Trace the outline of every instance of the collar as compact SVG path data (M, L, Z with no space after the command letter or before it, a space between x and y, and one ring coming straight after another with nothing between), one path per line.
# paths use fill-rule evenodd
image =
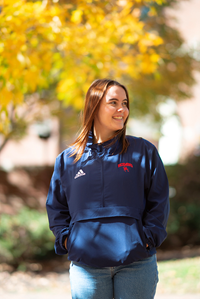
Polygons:
M120 142L118 138L118 136L113 137L113 138L101 143L93 143L94 137L93 131L92 128L89 132L88 141L86 145L86 147L96 150L102 149L101 150L105 149L105 150L107 149L109 153L113 153L118 149L120 148ZM111 144L112 143L114 144Z

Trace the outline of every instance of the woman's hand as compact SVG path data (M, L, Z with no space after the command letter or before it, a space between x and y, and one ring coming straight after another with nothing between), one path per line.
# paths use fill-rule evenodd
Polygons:
M63 244L63 245L67 251L67 238L66 238Z

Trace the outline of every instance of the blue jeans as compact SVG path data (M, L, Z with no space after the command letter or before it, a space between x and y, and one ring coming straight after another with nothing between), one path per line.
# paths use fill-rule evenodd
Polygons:
M70 269L70 279L72 299L142 299L153 299L155 294L158 280L158 276L156 255L153 256L140 261L135 262L125 266L121 266L100 268L96 268L85 266L75 262L71 262Z

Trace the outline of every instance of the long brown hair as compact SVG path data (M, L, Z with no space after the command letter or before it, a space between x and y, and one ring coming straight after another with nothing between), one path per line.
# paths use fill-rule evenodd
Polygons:
M80 133L75 142L71 144L72 148L71 156L76 155L75 162L79 160L84 152L88 140L89 132L93 125L94 117L98 110L101 101L109 87L114 86L119 86L123 88L126 94L127 100L127 107L129 110L129 97L128 92L125 86L114 80L108 79L97 79L92 83L87 92L85 100L85 105L83 113L82 128ZM112 138L116 136L122 143L122 149L120 154L126 152L129 144L125 136L128 117L125 122L124 127L120 130L116 131Z

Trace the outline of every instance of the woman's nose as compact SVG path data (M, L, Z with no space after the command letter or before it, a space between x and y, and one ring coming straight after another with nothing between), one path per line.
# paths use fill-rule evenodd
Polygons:
M119 113L120 112L124 110L124 107L122 106L117 109Z

